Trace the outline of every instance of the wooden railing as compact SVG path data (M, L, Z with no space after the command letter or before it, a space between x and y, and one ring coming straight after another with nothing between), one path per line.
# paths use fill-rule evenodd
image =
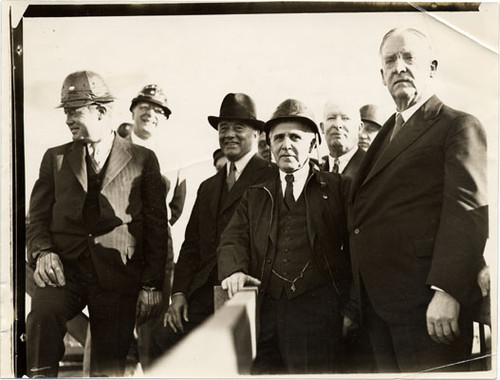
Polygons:
M161 358L146 375L150 377L206 377L210 376L225 377L249 374L252 362L256 354L256 310L257 288L249 287L238 293L231 299L224 302L227 298L225 291L216 286L214 299L215 313L206 321Z

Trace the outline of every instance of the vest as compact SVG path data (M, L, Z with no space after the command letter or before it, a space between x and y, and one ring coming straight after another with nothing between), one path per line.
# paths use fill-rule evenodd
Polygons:
M303 192L290 211L284 203L281 191L279 191L280 197L278 200L278 236L274 261L270 278L266 293L279 300L283 291L287 299L291 299L303 294L308 291L316 288L327 283L316 266L307 230L306 207L304 192ZM283 280L280 276L289 280L290 281Z
M94 232L95 227L99 221L100 217L100 212L99 197L104 176L107 166L107 159L100 173L96 173L91 163L89 155L87 153L85 160L86 160L88 185L87 193L82 212L84 220L90 232Z

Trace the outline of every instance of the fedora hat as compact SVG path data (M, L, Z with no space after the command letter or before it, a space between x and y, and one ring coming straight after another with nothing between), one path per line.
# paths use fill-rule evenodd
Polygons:
M381 128L384 123L385 123L386 118L383 116L381 111L379 107L375 105L371 104L367 104L367 105L362 106L359 111L360 111L360 116L362 121L369 121L376 124Z
M256 115L256 109L254 101L247 95L243 93L229 93L224 98L221 105L219 116L208 116L208 121L213 128L218 129L218 124L221 120L236 121L244 122L261 131L263 130L264 125L264 121L257 120Z
M294 99L288 99L279 104L269 120L265 124L265 131L269 142L269 133L273 126L281 122L288 121L299 120L305 123L305 125L309 126L314 133L318 136L318 144L321 143L321 137L318 126L315 122L313 113L301 101Z

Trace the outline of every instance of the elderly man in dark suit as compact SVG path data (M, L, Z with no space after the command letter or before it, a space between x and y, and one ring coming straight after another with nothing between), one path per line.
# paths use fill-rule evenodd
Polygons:
M275 171L275 166L257 155L257 141L264 124L256 118L255 102L247 95L242 93L230 93L223 99L219 117L213 116L208 117L209 124L218 131L220 147L229 161L217 174L204 181L199 187L197 197L186 229L185 238L174 271L174 281L172 291L172 302L164 318L164 327L156 328L151 349L153 356L157 357L170 348L213 313L213 287L218 284L216 250L222 233L226 227L244 191L250 186L266 180Z
M321 129L324 134L329 151L329 155L322 157L321 170L342 174L353 179L365 155L365 151L358 147L358 141L359 133L363 126L358 109L353 102L337 100L331 100L325 105L324 110L323 120L320 124Z
M254 374L285 373L331 373L340 370L339 355L343 331L351 323L347 306L351 274L348 251L344 249L347 237L345 203L348 181L337 174L320 172L314 165L310 165L309 155L315 147L319 130L309 109L300 101L289 99L280 104L266 126L272 152L279 169L271 179L248 189L223 235L218 249L219 275L223 288L228 289L230 297L246 284L260 285L259 308L260 331L253 370Z
M397 111L384 125L369 150L352 185L349 218L350 244L357 295L372 342L378 367L382 371L463 370L471 351L472 325L469 306L481 296L476 279L484 263L482 255L487 235L486 164L486 137L484 129L475 117L444 105L433 93L431 83L438 67L426 36L414 29L393 29L384 36L380 48L382 80L395 102Z
M33 188L27 222L27 249L29 263L35 267L34 278L36 285L27 322L27 351L28 375L35 377L58 377L58 364L64 353L63 339L66 331L66 322L88 305L92 338L91 355L91 376L123 376L126 355L131 341L136 314L140 318L146 318L153 314L160 304L168 235L165 200L165 186L162 181L156 156L151 150L131 144L115 134L111 128L111 104L113 99L101 77L89 71L71 73L63 82L61 106L66 114L66 123L71 130L73 142L49 149L43 157L39 177Z

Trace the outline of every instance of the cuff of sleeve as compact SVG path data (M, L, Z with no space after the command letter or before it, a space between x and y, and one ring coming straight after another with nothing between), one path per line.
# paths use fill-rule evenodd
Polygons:
M436 286L432 285L431 284L431 289L434 290L442 292L446 292L444 290Z

